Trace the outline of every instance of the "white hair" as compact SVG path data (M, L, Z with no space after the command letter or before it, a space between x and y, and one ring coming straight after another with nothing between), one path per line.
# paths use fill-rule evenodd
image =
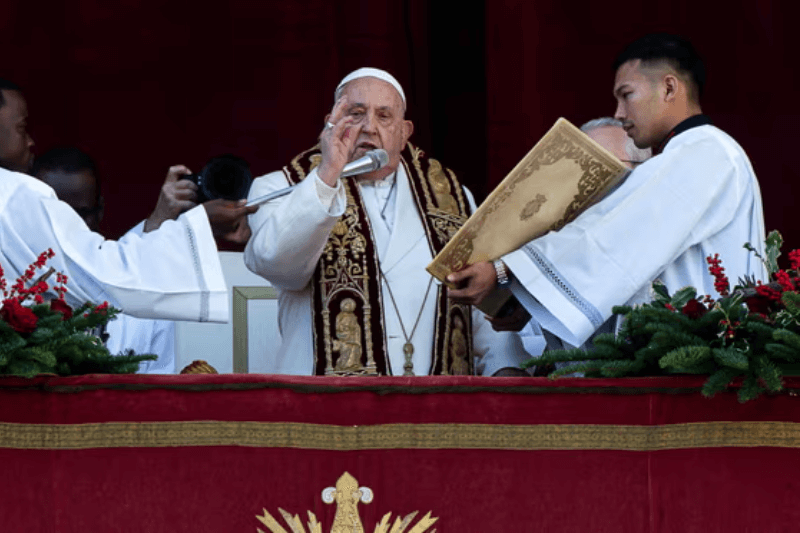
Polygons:
M623 128L623 124L620 120L610 117L603 117L591 120L585 123L580 127L581 131L587 133L596 129L607 127L614 127ZM629 137L626 143L625 149L631 161L636 162L644 162L652 156L651 148L641 149L635 146L633 139Z

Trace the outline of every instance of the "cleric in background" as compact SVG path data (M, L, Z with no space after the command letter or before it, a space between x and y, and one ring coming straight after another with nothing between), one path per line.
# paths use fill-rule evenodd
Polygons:
M186 212L175 221L165 222L160 229L139 237L127 238L118 242L107 240L87 227L83 219L67 204L58 200L52 188L31 176L1 168L0 173L0 263L6 279L13 283L44 250L52 249L56 254L47 264L68 276L66 301L74 307L89 301L96 303L106 301L132 315L141 317L224 322L228 321L228 300L226 287L213 234L235 241L240 240L247 226L245 216L250 209L235 202L210 202ZM28 170L31 162L30 148L34 144L26 129L27 108L20 87L0 79L0 155L7 166L17 170Z
M483 314L463 305L451 304L446 290L426 272L425 267L474 210L474 200L452 172L407 142L413 131L413 123L405 118L406 102L403 89L394 77L382 70L362 68L345 77L335 91L335 104L320 135L320 145L298 155L282 170L254 180L250 199L297 184L290 194L262 205L249 219L253 233L245 251L246 265L279 289L279 318L282 343L276 354L267 354L273 373L336 375L470 375L527 375L517 367L528 358L517 335L493 331ZM339 178L346 164L376 149L384 149L389 157L387 166L350 178Z
M558 231L544 235L501 259L513 274L512 291L534 318L528 323L535 333L546 331L570 345L579 347L610 319L612 306L650 301L652 281L659 279L672 292L691 284L702 294L715 294L714 279L707 271L706 257L719 253L732 280L750 275L765 280L762 261L742 247L748 241L763 255L765 234L760 190L753 169L743 149L701 113L700 101L705 81L705 67L690 43L673 35L658 34L644 37L628 46L615 61L616 75L613 92L617 102L616 115L638 148L653 148L654 157L637 167L616 191ZM451 295L460 302L479 303L497 284L493 263L478 263L450 276L452 281L466 284Z

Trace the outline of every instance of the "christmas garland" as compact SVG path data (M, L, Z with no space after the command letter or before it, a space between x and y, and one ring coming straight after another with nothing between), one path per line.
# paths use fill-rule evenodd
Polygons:
M744 246L765 263L771 282L767 284L751 279L741 280L732 291L718 255L706 258L720 298L713 300L710 295L698 296L695 287L685 287L671 296L665 286L657 281L653 285L654 299L649 303L636 306L616 306L612 311L625 317L618 334L600 334L593 339L594 349L588 352L581 349L548 351L538 358L528 362L526 366L572 362L550 374L553 378L578 372L590 377L646 376L670 374L709 374L701 393L709 397L725 389L737 378L743 379L737 395L741 403L756 398L764 391L781 391L783 372L789 365L800 362L800 250L789 253L791 268L787 271L777 267L783 239L775 230L766 239L765 257L761 257L749 243Z
M98 306L88 302L74 310L65 301L67 276L50 268L45 274L34 280L36 271L46 266L46 262L55 255L51 249L42 254L9 289L0 266L0 290L3 296L0 308L0 374L30 377L44 373L63 375L72 375L94 373L133 373L138 369L140 361L157 359L155 355L139 355L129 354L113 356L93 332L97 331L120 312L104 302ZM52 289L59 297L45 302L44 295L50 288L46 280L55 272L56 282Z

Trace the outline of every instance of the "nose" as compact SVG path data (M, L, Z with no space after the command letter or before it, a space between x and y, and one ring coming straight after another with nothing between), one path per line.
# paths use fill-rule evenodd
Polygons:
M362 132L374 133L376 130L376 117L374 111L370 111L366 113L366 115L362 127Z
M614 118L618 120L623 121L626 119L625 113L623 108L622 101L618 101L616 109L614 114Z
M35 144L35 143L31 136L28 133L27 138L27 144L28 148L32 148Z

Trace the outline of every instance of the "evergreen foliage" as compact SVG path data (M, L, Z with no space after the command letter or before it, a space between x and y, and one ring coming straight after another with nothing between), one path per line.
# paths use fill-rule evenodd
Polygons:
M800 362L800 273L800 251L790 252L791 269L787 271L778 268L782 238L778 232L771 232L767 239L765 257L761 257L749 243L744 247L755 253L764 263L773 282L765 286L748 279L728 293L729 282L717 256L708 258L709 268L721 297L715 301L709 296L698 297L696 289L685 287L670 295L666 287L658 281L653 284L653 301L637 306L616 306L612 312L624 316L624 322L617 336L609 334L598 335L594 340L594 350L589 352L579 349L547 351L541 356L528 362L527 366L568 362L575 363L558 369L550 375L556 377L580 372L589 377L644 376L678 374L709 374L701 393L708 397L726 389L734 380L742 379L738 394L739 401L743 402L756 398L764 391L776 392L782 389L782 365Z
M60 273L56 273L57 285L53 287L59 297L46 303L42 295L50 288L43 279L54 273L53 268L35 282L31 282L37 268L42 268L53 254L51 250L42 254L16 282L9 290L0 267L0 290L4 296L0 304L0 374L30 377L40 374L71 375L93 373L134 373L142 360L156 360L156 355L135 355L131 353L117 356L111 355L100 339L90 332L99 330L120 311L108 306L108 302L98 305L87 303L73 311L64 301L67 278ZM27 305L27 300L33 300L34 305Z

